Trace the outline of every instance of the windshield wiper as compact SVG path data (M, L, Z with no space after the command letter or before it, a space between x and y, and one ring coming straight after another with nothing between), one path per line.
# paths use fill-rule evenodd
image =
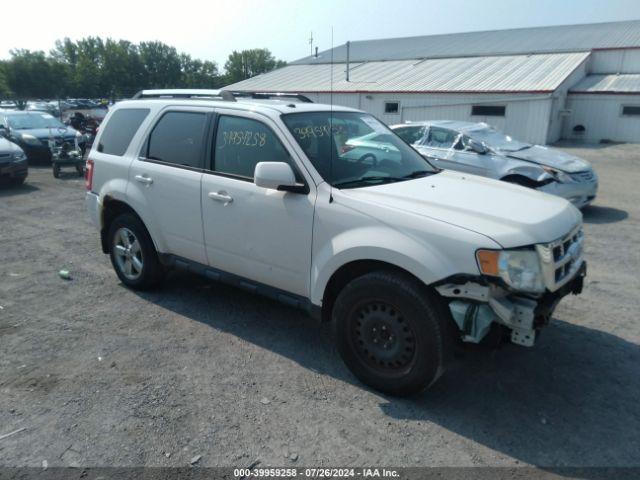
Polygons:
M383 176L364 176L356 179L340 181L333 184L334 187L341 187L349 185L356 185L361 183L376 182L385 183L398 182L407 179L403 177Z
M420 178L436 173L436 172L428 170L418 170L413 172L402 177L404 179L411 179Z

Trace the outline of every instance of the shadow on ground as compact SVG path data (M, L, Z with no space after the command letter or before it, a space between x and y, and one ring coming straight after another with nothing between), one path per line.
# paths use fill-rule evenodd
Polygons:
M469 349L432 389L417 397L406 399L387 398L378 406L384 414L394 419L412 422L432 422L470 440L525 463L536 465L563 475L562 467L585 466L639 466L640 460L640 347L616 336L556 319L543 333L536 347L529 349L508 345L496 350ZM289 358L303 367L364 388L347 370L333 348L333 340L328 325L317 326L300 312L242 291L186 274L174 273L167 281L161 292L140 294L146 299L172 311ZM236 322L227 312L242 311Z
M610 207L591 205L582 210L584 223L599 224L604 224L620 222L628 218L628 212L618 209Z
M13 196L20 195L28 194L33 192L39 190L36 186L27 183L20 185L13 185L7 182L0 182L0 198Z

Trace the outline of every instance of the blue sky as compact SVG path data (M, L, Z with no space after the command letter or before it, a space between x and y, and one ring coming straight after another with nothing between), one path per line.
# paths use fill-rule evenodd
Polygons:
M352 40L538 26L640 19L640 0L344 0L225 0L164 2L160 0L120 0L66 3L64 7L49 0L29 0L25 2L3 2L1 15L4 20L1 27L0 58L8 58L10 49L19 48L50 50L56 39L65 37L78 38L90 35L126 39L136 42L147 40L161 40L198 58L215 60L221 66L232 49L269 48L278 58L291 61L309 54L308 38L313 30L314 44L322 50L330 48L332 26L336 45Z

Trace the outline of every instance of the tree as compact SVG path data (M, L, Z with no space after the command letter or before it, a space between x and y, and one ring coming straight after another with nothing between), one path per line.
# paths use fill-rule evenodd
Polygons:
M52 90L51 77L51 65L46 57L44 52L40 51L33 52L28 50L11 50L11 59L5 62L4 67L6 83L18 103L23 105L26 100L30 98L45 98L49 96Z
M144 67L145 77L144 81L147 88L167 88L174 87L179 84L181 76L181 67L180 58L175 48L154 40L153 42L142 42L139 46L140 59Z
M268 49L249 49L251 50L234 51L230 54L224 66L226 71L225 80L228 83L233 83L285 66L286 62L276 59Z
M8 85L5 72L5 62L0 62L0 98L5 98L10 96L11 92Z
M181 74L180 88L217 88L223 85L215 62L193 59L187 54L180 54Z

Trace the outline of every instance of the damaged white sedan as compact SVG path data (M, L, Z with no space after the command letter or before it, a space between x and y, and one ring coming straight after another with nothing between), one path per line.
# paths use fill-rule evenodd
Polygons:
M444 120L401 124L391 127L397 134L440 168L456 170L510 182L562 197L568 200L578 208L583 208L591 203L597 196L598 180L596 173L587 161L553 148L518 141L484 123L476 123Z

